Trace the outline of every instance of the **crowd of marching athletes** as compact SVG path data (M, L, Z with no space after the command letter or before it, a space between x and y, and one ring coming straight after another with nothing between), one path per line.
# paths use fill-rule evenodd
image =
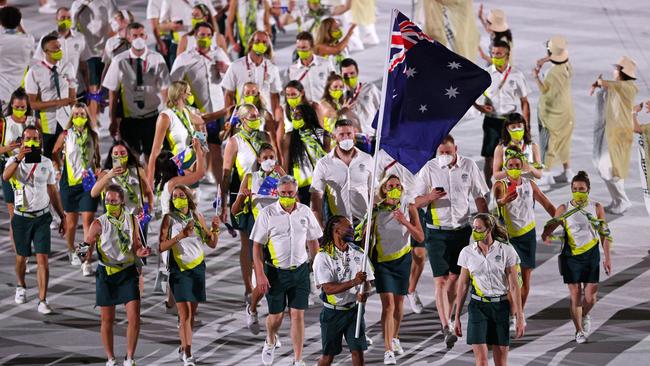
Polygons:
M364 69L349 54L376 44L374 0L308 1L251 0L211 1L149 0L146 16L153 34L125 7L119 8L113 0L75 0L70 8L54 6L51 0L40 10L53 13L52 31L36 41L22 23L20 10L9 5L0 9L0 76L2 180L3 196L11 218L10 235L16 254L16 304L29 302L25 281L27 259L36 254L39 313L53 313L47 297L51 229L65 236L71 266L80 266L83 276L95 276L97 305L101 310L101 333L109 365L118 365L112 343L115 305L125 304L128 321L125 365L133 365L139 329L143 266L154 252L161 274L168 276L166 308L178 316L180 363L193 366L192 335L198 304L206 301L204 246L217 247L222 225L241 240L240 256L247 327L259 335L258 305L264 296L268 306L261 362L270 366L280 342L278 332L288 307L295 365L303 365L304 315L314 293L322 300L321 325L322 355L318 365L329 365L341 351L344 336L354 365L361 365L368 341L362 325L360 337L355 336L356 315L372 289L381 298L385 364L395 364L404 351L399 335L405 299L416 314L423 310L416 288L428 255L435 281L435 304L446 345L451 348L464 331L479 366L487 364L490 345L497 365L505 365L511 337L522 337L526 325L525 308L536 263L537 223L535 201L549 214L541 239L561 243L560 272L570 292L570 313L577 343L587 342L598 287L602 247L604 271L611 274L610 235L604 213L623 214L631 205L624 189L634 132L650 134L635 118L642 106L634 104L636 63L626 56L617 61L611 81L598 76L591 89L597 92L599 127L595 135L598 169L613 199L607 208L590 198L591 182L585 171L574 174L570 166L571 137L575 120L571 98L572 69L566 40L558 35L549 39L532 75L541 94L538 104L539 144L532 141L527 78L512 62L513 36L502 10L492 9L485 17L481 6L479 18L491 38L487 54L478 44L478 31L471 4L444 7L437 2L418 1L424 31L471 61L482 57L493 83L473 106L484 115L482 152L484 169L463 155L452 135L446 137L421 171L415 175L383 151L374 154L375 132L371 123L380 106L380 89L359 79ZM278 33L297 28L291 67L281 71L274 62L273 45ZM209 220L198 208L198 184L220 187ZM543 194L552 184L569 184L565 201L555 205ZM114 140L106 155L101 157L99 131L107 128ZM460 317L469 291L468 324L463 328ZM160 232L148 233L151 220L160 220ZM364 235L370 234L369 252L362 251ZM552 167L561 163L563 171L554 177ZM80 217L84 237L75 237ZM370 199L375 202L370 221L367 216ZM109 124L100 127L99 117L107 115Z

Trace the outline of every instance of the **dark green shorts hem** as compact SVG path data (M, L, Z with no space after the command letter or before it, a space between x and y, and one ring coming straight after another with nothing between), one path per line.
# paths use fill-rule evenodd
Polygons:
M349 351L363 351L368 348L365 335L365 323L362 316L361 330L359 338L355 338L356 323L357 313L359 308L358 306L353 309L345 311L343 310L335 310L324 307L321 311L320 316L322 354L328 356L334 356L342 353L342 340L345 338Z
M481 344L505 346L510 346L509 324L510 318L510 308L508 300L495 303L480 302L475 300L470 300L468 308L467 344Z
M293 270L284 270L265 265L265 273L270 284L270 288L266 295L269 310L269 314L275 314L282 313L286 307L303 310L308 308L308 302L310 290L309 265L306 263Z
M439 277L449 275L450 273L459 274L461 269L457 264L459 255L463 248L468 245L471 234L471 228L469 226L456 230L442 230L426 228L426 234L427 238L426 245L429 260L433 273L434 277Z
M25 257L30 257L33 253L38 254L45 254L49 255L51 252L51 236L50 225L52 221L52 217L50 212L35 218L30 218L14 214L11 224L13 231L13 236L17 255ZM32 253L32 244L33 243L34 249Z

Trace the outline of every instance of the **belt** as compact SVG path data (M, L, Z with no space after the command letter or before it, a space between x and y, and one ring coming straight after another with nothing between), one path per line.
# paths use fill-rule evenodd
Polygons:
M50 211L49 207L39 211L27 212L23 212L18 210L14 210L14 215L23 216L23 217L32 218L36 218L44 215L50 212Z
M429 229L441 230L448 231L454 231L461 230L467 227L467 225L462 226L458 227L442 226L435 225L429 224L427 222L426 227Z
M343 311L348 311L353 309L358 305L355 303L351 303L343 305L333 305L329 303L325 302L323 304L324 307L334 310Z
M271 267L276 269L288 271L292 271L295 270L308 263L309 262L306 262L296 266L285 267L281 267L273 265L272 263L266 262L265 263L265 264Z
M478 301L483 302L499 302L508 300L508 296L507 295L503 295L494 297L482 297L475 294L471 294L471 298Z

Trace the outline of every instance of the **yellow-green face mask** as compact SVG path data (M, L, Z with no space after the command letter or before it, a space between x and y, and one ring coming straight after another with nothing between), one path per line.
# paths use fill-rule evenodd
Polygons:
M193 94L190 94L186 99L186 104L189 105L193 105L195 101L195 98Z
M20 118L24 117L26 113L26 109L12 109L12 115L18 118Z
M333 31L330 33L334 40L338 40L342 38L343 34L343 31L341 29L337 29L339 30Z
M520 169L507 169L506 171L508 176L513 179L517 179L521 176L522 170Z
M58 21L57 24L59 29L63 30L67 30L71 28L72 22L70 19L63 19L65 20Z
M85 126L88 120L86 117L74 117L72 120L73 125L76 127L81 127Z
M52 59L56 61L60 61L63 57L63 51L61 50L57 50L59 51L53 52L51 54Z
M485 240L485 239L487 235L487 231L483 232L479 232L474 230L472 232L472 239L477 242Z
M341 90L330 90L329 93L331 97L335 100L339 100L342 96L343 95L343 91Z
M349 78L344 78L344 81L346 85L351 88L356 88L356 87L358 83L358 77L351 77Z
M261 55L266 53L268 49L267 45L263 42L259 42L254 44L253 43L252 49L256 54Z
M505 57L501 58L497 58L493 57L491 59L493 64L497 67L503 67L507 62L506 58Z
M293 119L292 122L293 129L296 130L303 128L305 124L304 119L300 118L302 119Z
M299 50L298 49L297 54L299 58L299 59L303 60L310 59L308 58L312 55L312 51L310 50L303 51Z
M247 120L247 126L253 130L257 130L260 128L261 124L261 119L259 118L252 120Z
M208 37L204 37L197 40L197 43L199 48L206 49L210 48L212 43L212 39Z
M296 199L295 197L291 197L281 196L279 199L279 201L282 207L287 208L291 207L296 203Z
M589 196L588 192L572 192L572 196L574 201L578 204L581 205L587 203L589 199Z
M121 213L122 205L120 204L112 204L106 203L105 205L107 213L112 216L117 216Z
M40 141L36 140L26 140L24 144L25 147L36 147L36 148L40 147Z
M393 188L387 192L386 196L391 199L398 200L401 198L402 192L399 188Z
M122 167L125 167L127 165L128 161L128 156L112 156L113 159L118 159Z
M205 21L204 19L200 19L192 18L191 21L191 26L193 30L196 26L198 24Z
M244 103L247 104L256 104L258 100L258 96L256 95L247 95L249 96L244 96Z
M287 98L287 103L291 108L295 108L299 105L302 100L302 98L303 97L299 96L295 98Z
M187 207L188 207L188 199L186 198L182 198L178 197L180 198L174 198L172 201L173 205L176 209L181 210Z
M508 132L512 140L516 141L520 141L523 140L525 132L524 128L521 128L513 130L508 130Z

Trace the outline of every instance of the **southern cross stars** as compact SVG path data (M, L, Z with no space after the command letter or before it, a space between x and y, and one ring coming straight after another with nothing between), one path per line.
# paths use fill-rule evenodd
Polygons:
M458 89L453 87L454 86L451 86L447 89L445 89L446 91L445 95L449 97L449 99L454 98L459 94Z
M406 70L405 71L406 76L407 74L407 78L409 78L414 77L417 72L415 68L409 67L408 66Z
M461 68L461 64L457 62L453 61L451 62L449 62L447 66L448 67L452 70Z
M422 113L426 112L427 110L427 106L425 105L420 105L419 111Z

